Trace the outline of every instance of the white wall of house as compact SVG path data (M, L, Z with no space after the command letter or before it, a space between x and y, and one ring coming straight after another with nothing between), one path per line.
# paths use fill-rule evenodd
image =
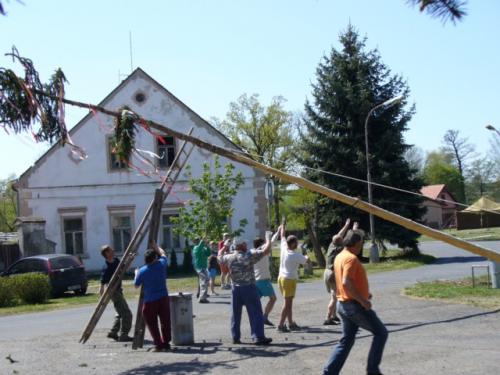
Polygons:
M427 210L425 214L422 219L428 225L434 228L441 228L443 224L442 219L443 214L443 210L442 206L434 201L427 200L423 202L423 205Z
M113 243L112 222L117 217L130 216L132 231L137 227L154 194L154 190L160 183L158 175L149 178L135 171L112 169L110 163L108 139L113 119L101 114L96 115L89 114L70 132L74 143L84 148L88 155L85 161L74 160L69 147L55 146L21 177L18 185L20 204L20 216L36 216L46 219L46 237L56 243L56 252L62 253L66 252L64 221L69 225L73 224L72 230L68 227L66 239L79 237L80 229L71 218L81 218L83 225L81 229L84 247L83 259L88 270L95 270L101 267L102 259L99 253L101 245ZM186 133L192 126L194 136L219 146L236 149L228 140L143 72L140 68L130 76L100 104L114 111L125 104L141 116ZM232 221L234 227L243 217L248 220L244 235L249 239L263 234L267 219L263 194L265 179L257 170L235 163L236 171L241 171L245 180L234 201L235 212ZM194 197L187 191L186 173L181 173L178 181L164 205L164 214L174 213L182 203ZM200 175L203 162L209 162L213 166L214 155L196 147L189 160L194 177ZM157 152L157 138L141 128L136 139L136 148ZM133 157L132 163L144 170L153 169ZM137 94L141 94L145 99L142 103L137 102ZM222 164L229 163L228 159L220 158ZM136 265L141 264L143 259L137 259ZM180 148L180 142L176 142L176 149Z

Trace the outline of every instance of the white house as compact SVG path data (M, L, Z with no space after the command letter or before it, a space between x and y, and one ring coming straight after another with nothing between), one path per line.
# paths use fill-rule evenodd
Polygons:
M17 186L19 199L19 216L45 218L47 239L54 242L56 253L66 253L81 256L88 270L96 270L102 266L103 260L99 253L101 245L111 243L118 253L122 252L152 199L156 188L160 183L158 175L149 178L135 171L127 169L116 160L110 149L110 131L113 125L113 118L100 114L90 113L70 130L72 141L86 150L88 158L82 161L73 156L69 147L53 146L31 167L20 176ZM186 133L193 126L193 135L216 145L232 149L238 149L233 143L142 70L138 68L103 100L100 105L111 110L117 110L125 104L142 117ZM245 165L235 164L237 171L242 171L245 181L234 200L235 213L231 221L236 225L243 217L248 220L244 236L250 240L257 235L263 235L267 225L266 202L264 195L265 178L263 174ZM187 179L183 171L163 207L159 241L168 249L182 250L184 240L173 233L170 219L184 202L194 197L187 191ZM164 159L157 161L158 167L164 171L168 168L181 142L165 136L166 146L150 133L141 129L136 137L136 148L167 155ZM188 161L194 176L199 175L204 161L213 164L214 155L196 147ZM133 158L133 164L147 170L148 166ZM221 157L220 162L224 164L230 161ZM142 264L143 259L136 259L136 265ZM141 253L147 244L143 243L141 247Z
M457 217L457 205L455 204L456 200L452 194L444 184L440 184L436 185L430 185L422 187L420 193L426 197L422 204L427 210L422 219L428 226L439 229L452 227L456 227Z

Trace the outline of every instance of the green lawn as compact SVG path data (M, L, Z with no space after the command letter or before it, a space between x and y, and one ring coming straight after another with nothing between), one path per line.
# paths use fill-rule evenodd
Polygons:
M489 228L475 229L464 230L448 229L442 231L446 233L465 240L489 241L493 241L500 240L500 227L493 228ZM428 241L432 241L435 239L425 236L419 237L419 241L423 242Z
M24 305L0 308L0 316L10 315L14 314L46 311L60 309L96 304L99 298L99 290L100 286L99 279L89 279L89 285L87 295L83 296L77 296L68 293L63 297L50 299L46 304ZM195 292L197 288L197 276L177 276L173 275L168 280L168 288L170 293L181 292ZM131 278L123 281L123 290L127 299L138 299L139 295L139 290L134 287Z
M434 262L435 258L431 255L421 254L415 257L406 257L398 250L388 250L385 256L381 256L380 263L365 263L364 266L368 274L391 271L402 270L417 267ZM315 268L313 271L313 275L309 276L304 276L302 271L300 278L303 281L310 281L320 279L323 277L323 269Z
M413 286L404 289L404 294L411 297L438 300L454 303L467 304L487 308L500 308L500 289L493 289L488 286L486 276L479 278L479 285L477 282L475 288L472 287L472 278L467 278L455 281L442 281L424 282L418 283Z

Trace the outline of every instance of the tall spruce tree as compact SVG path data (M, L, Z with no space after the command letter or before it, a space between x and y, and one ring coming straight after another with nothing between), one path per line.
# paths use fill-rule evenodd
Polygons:
M377 50L367 50L364 38L360 38L354 27L350 25L340 36L341 50L333 48L330 54L324 56L316 71L317 82L312 85L312 103L306 100L300 159L305 167L316 168L365 180L367 174L366 165L364 131L365 119L371 108L398 95L403 95L404 99L392 106L375 111L369 121L369 140L372 181L416 192L421 188L422 182L415 169L411 168L403 156L410 146L404 142L403 134L414 112L414 107L405 110L410 89L401 76L391 74L390 70L384 65ZM352 207L330 200L320 199L318 206L316 229L321 242L324 246L338 230L347 217L360 221L360 226L368 231L369 225L368 215ZM373 203L413 220L419 220L425 211L420 207L421 199L417 196L373 186ZM318 183L344 193L367 200L367 184L305 169L306 177ZM409 247L416 249L418 234L386 221L375 218L376 238L395 244L402 248Z

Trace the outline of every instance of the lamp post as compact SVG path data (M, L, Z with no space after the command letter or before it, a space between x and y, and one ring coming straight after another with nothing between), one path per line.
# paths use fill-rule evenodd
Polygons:
M486 128L487 129L491 131L494 131L499 137L500 135L500 131L496 129L493 125L489 124L485 126Z
M401 95L383 102L383 103L377 105L370 110L367 115L365 121L365 139L366 161L367 174L368 194L368 202L372 205L372 190L371 179L369 150L368 133L368 123L370 118L374 111L380 108L392 106L403 99L403 95ZM370 212L369 216L370 228L371 241L372 243L370 249L370 263L379 263L379 254L378 247L375 241L375 232L374 217Z
M492 275L492 288L500 288L500 262L490 261L490 271ZM486 128L487 129L496 133L496 135L500 137L500 131L496 129L493 125L489 124L485 126Z

